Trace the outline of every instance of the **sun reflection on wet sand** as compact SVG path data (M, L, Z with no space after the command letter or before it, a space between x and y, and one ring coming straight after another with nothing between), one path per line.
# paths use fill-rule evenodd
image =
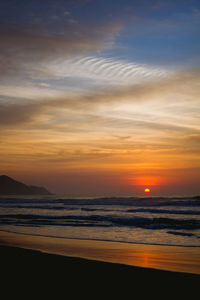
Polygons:
M126 250L121 253L122 257L124 253L123 262L130 265L160 269L163 269L175 271L196 273L200 274L200 256L199 249L191 248L166 246L138 245L138 250L134 249L130 252ZM145 251L143 247L146 247Z
M144 264L147 268L148 266L148 255L144 254Z

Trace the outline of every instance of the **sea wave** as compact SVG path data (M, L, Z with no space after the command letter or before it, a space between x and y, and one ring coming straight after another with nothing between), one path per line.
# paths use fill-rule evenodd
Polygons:
M0 206L10 205L19 206L27 204L29 205L34 204L42 205L46 204L47 206L51 205L55 207L58 205L65 206L69 206L79 205L83 206L100 205L106 206L108 205L131 206L146 206L144 207L153 206L183 206L181 207L187 206L191 206L200 207L200 196L190 197L141 197L125 197L95 198L91 198L87 199L83 198L79 199L61 198L57 197L44 198L38 197L31 198L21 197L0 197Z
M85 238L90 239L135 242L151 244L195 245L199 247L200 235L200 197L178 197L174 198L164 197L148 197L144 198L128 197L97 198L93 199L71 199L56 197L34 197L30 198L24 197L14 197L0 198L0 229L13 231L30 234L50 235L52 234L56 237Z
M182 215L200 215L200 211L194 210L185 210L165 209L161 209L155 208L157 209L147 208L141 208L137 209L130 209L126 210L126 212L133 213L150 213L161 214L165 214Z
M129 217L123 217L107 215L91 215L87 216L81 215L71 216L69 215L55 216L39 215L31 214L5 214L0 216L0 224L5 225L9 225L42 226L49 225L64 226L86 226L88 227L93 226L100 227L123 226L145 228L154 230L159 229L182 229L191 230L200 229L200 220L188 219L179 219L159 217L138 217L136 216L128 218Z

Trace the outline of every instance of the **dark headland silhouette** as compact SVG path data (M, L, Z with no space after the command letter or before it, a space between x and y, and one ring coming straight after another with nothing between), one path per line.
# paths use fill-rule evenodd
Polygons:
M0 175L0 195L51 195L51 194L47 189L43 187L33 186L29 186L23 183L17 181L5 175Z

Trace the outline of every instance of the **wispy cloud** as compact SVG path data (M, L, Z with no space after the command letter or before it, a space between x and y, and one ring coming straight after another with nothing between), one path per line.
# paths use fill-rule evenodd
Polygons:
M128 116L128 112L134 109L139 115L145 113L145 106L147 105L148 113L152 113L157 118L161 120L162 116L150 109L152 106L157 109L164 106L167 100L170 103L174 103L174 96L181 103L191 103L191 101L195 101L200 91L198 82L199 70L191 70L187 72L175 74L172 76L157 79L132 85L116 87L102 89L80 94L82 95L70 95L67 93L53 97L39 98L26 101L21 101L20 98L8 102L2 101L0 108L0 123L5 125L26 123L34 120L34 119L38 120L38 116L53 116L60 112L66 113L74 112L82 120L84 115L87 120L88 114L97 116L115 118L121 116L122 120L126 115L126 122L129 122L133 116ZM67 122L67 118L58 117L59 122ZM117 107L121 107L120 113L117 111ZM127 109L125 112L122 106L125 105ZM140 110L136 109L139 104L141 106ZM153 124L152 120L147 119L146 122L150 121ZM178 124L173 125L178 128ZM74 120L77 122L77 116Z
M50 65L49 70L52 76L65 77L78 77L87 78L91 80L96 80L109 84L127 84L139 82L142 80L162 77L167 75L171 72L161 67L156 67L129 62L124 60L91 56L85 56L66 60L59 64Z
M161 77L157 77L151 80L147 81L142 81L139 83L130 84L125 86L114 87L101 89L82 94L71 98L66 95L63 96L45 104L52 106L62 106L70 109L81 110L91 110L99 108L103 105L108 106L113 103L116 105L123 103L139 103L153 101L157 101L161 102L165 100L169 95L172 99L173 95L180 96L180 100L188 101L187 100L195 99L198 95L199 91L199 82L198 78L199 74L199 70L188 70L190 71L179 72L174 74L170 76Z

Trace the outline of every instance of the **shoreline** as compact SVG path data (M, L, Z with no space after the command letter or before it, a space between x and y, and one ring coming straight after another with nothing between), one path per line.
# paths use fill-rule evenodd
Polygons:
M71 240L90 241L105 242L125 244L138 245L155 246L172 247L191 248L200 248L200 245L186 245L168 244L164 244L154 243L148 244L150 243L133 242L117 240L118 241L109 240L105 239L95 239L83 238L73 237L75 238L67 237L62 237L51 235L34 234L30 234L21 232L20 233L15 231L4 230L0 229L0 232L10 233L23 235L28 236L50 238Z
M73 239L53 237L48 237L22 234L0 231L0 246L14 247L32 250L40 251L44 253L55 255L60 255L66 257L70 257L86 259L108 263L112 263L121 264L134 267L138 267L148 269L162 270L192 274L200 274L200 252L198 247L187 247L158 245L136 244L117 242L90 240Z

